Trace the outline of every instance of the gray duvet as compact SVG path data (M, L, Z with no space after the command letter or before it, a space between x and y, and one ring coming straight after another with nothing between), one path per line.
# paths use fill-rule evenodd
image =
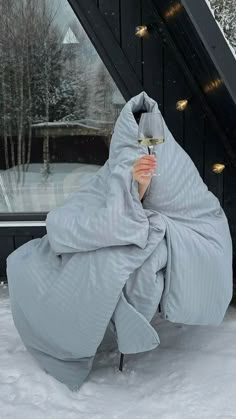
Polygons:
M160 176L153 177L142 204L139 199L137 182L132 178L132 167L136 159L149 152L146 147L140 148L137 139L138 128L133 113L142 110L159 113L157 103L142 92L125 105L116 123L111 143L109 158L97 173L61 206L50 211L46 220L47 233L44 237L32 240L14 251L7 259L7 272L12 312L15 325L25 346L44 370L72 389L78 389L91 371L94 358L108 328L114 333L119 350L126 354L152 350L159 345L158 332L151 326L150 322L160 304L162 317L170 321L194 325L220 325L232 297L232 244L227 220L218 200L207 188L190 158L175 140L165 124L165 143L157 148L157 159Z

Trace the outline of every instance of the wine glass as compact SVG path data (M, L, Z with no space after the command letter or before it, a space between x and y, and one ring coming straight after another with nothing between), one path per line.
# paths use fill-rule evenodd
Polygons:
M157 144L164 143L165 140L164 135L164 126L162 117L161 113L153 112L149 112L145 113L142 113L139 124L138 133L138 141L141 146L148 146L148 151L150 155L157 155L157 151L156 148ZM156 174L151 171L150 173L144 174L141 176L160 176L160 174Z

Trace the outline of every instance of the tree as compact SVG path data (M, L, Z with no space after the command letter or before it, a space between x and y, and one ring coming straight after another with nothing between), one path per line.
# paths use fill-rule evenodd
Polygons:
M72 61L77 61L76 71L72 71L68 66L69 59L68 54L70 46L65 49L61 32L55 22L56 11L51 9L48 0L0 0L0 51L1 55L0 66L0 128L3 135L3 145L7 170L10 166L16 166L18 175L17 179L19 182L21 171L26 163L26 171L30 163L32 136L32 124L36 122L47 122L65 118L69 115L73 120L73 114L76 110L76 104L80 101L85 103L83 96L87 93L81 79L82 75L77 58L78 50L72 51L76 58L70 57ZM80 106L80 114L84 115L83 110Z
M67 0L56 1L50 0L0 0L0 146L0 150L4 155L6 169L14 166L17 170L17 184L28 168L31 160L32 138L32 125L40 122L71 121L86 118L113 121L118 115L112 103L113 94L117 89L114 83L91 42L76 17L71 17L71 21L65 24L65 30L70 30L74 35L75 42L63 43L65 36L61 27L57 26L57 13L56 4L60 7L67 4ZM45 162L48 161L49 137L44 142L44 152Z

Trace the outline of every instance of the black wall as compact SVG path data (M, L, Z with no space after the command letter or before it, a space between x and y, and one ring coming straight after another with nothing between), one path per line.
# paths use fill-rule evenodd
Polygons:
M224 69L217 67L217 55L214 60L197 30L187 11L179 1L143 0L69 0L70 3L97 49L126 100L144 90L157 101L169 128L178 142L188 153L196 165L203 179L213 193L219 198L228 218L235 249L236 237L236 169L234 158L236 141L235 139L236 127L234 118L236 107L229 90L230 76L224 82ZM0 229L1 247L0 277L4 275L4 257L24 240L33 238L30 229L23 234L23 230L12 239L12 229ZM209 23L212 39L222 36L208 9L204 9L204 24ZM151 32L148 39L135 37L135 27L142 24L150 24ZM176 101L189 98L189 105L183 113L176 110ZM212 170L212 163L221 162L227 165L222 174L217 175ZM220 86L207 92L205 87L215 79L221 79ZM222 38L221 52L215 49L218 55L228 47ZM177 14L171 14L171 8L180 5ZM46 233L40 228L35 234L39 236ZM232 67L233 74L236 69ZM201 1L197 4L202 5Z

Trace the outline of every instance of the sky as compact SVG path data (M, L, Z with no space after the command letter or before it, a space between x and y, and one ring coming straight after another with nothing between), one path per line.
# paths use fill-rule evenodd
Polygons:
M72 9L67 0L47 0L48 3L52 10L56 12L57 13L56 18L57 23L61 26L65 25L65 24L75 17L75 15Z

